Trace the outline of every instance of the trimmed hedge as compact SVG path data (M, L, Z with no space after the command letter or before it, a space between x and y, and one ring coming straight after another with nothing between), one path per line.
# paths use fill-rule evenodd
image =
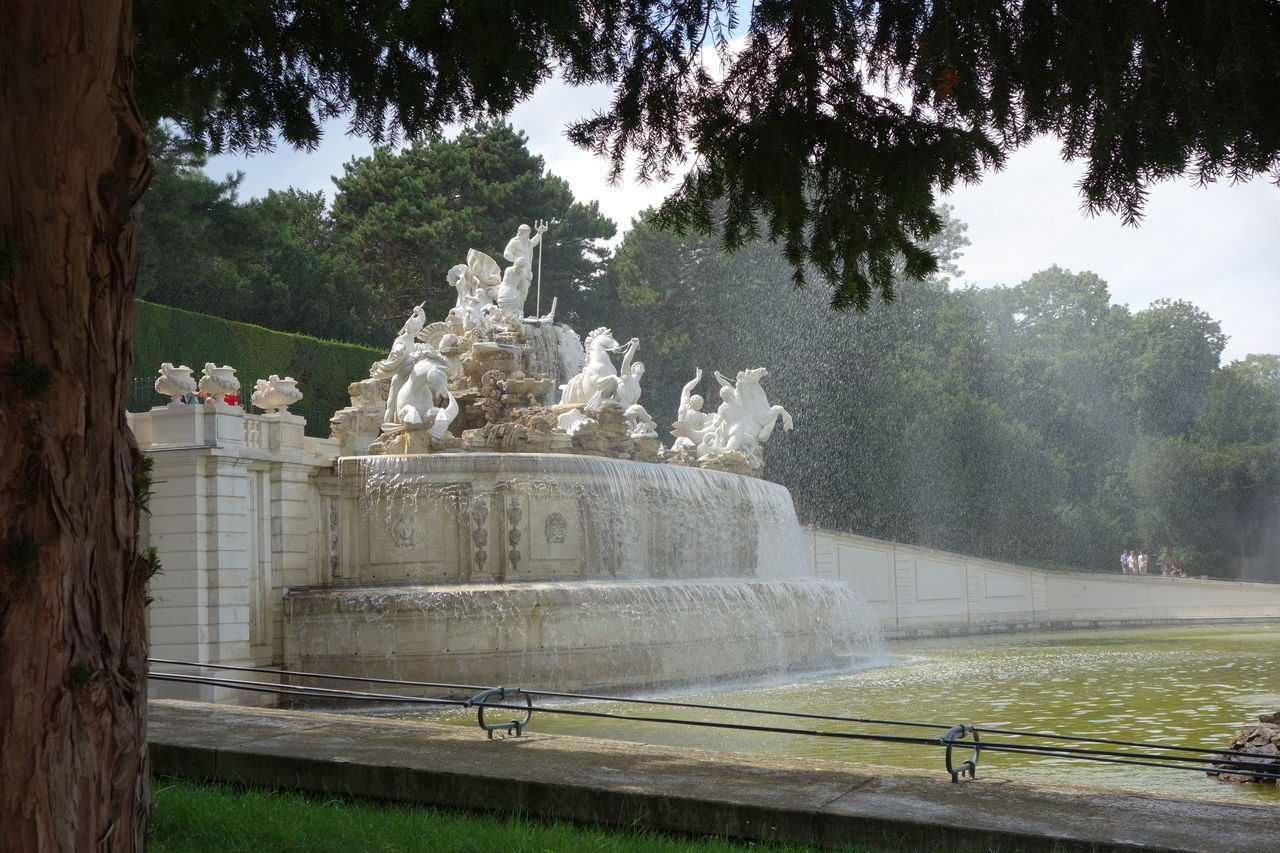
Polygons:
M256 410L247 404L256 380L274 374L296 378L305 398L289 410L307 419L306 434L326 438L329 433L329 419L335 411L349 405L348 384L367 377L371 363L387 354L373 348L274 331L257 326L137 300L135 304L133 345L135 393L131 393L129 409L137 412L168 401L152 389L161 362L190 366L197 381L206 362L233 366L242 386L242 400L250 411Z

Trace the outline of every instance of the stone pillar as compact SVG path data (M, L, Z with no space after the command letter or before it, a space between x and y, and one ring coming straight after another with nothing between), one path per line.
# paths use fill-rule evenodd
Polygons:
M249 476L247 462L234 456L216 455L212 447L192 446L150 450L154 460L151 511L148 523L149 544L156 546L162 569L150 582L151 657L205 663L253 664L249 648L250 564ZM179 689L171 685L157 692L212 700L216 694L211 688ZM202 420L205 413L196 410L192 421Z
M128 418L142 449L154 459L151 515L145 520L144 534L157 551L163 568L150 582L151 656L202 664L225 664L270 667L283 660L283 594L285 587L314 585L328 579L323 557L325 537L315 476L332 465L332 442L304 438L305 419L288 414L246 415L241 408L220 404L163 406ZM153 680L151 695L264 704L274 701L271 695ZM200 674L248 680L265 680L271 677L209 670ZM195 674L193 668L153 665L153 669Z
M271 544L274 572L272 589L276 591L270 603L270 622L272 630L270 659L274 662L283 661L283 590L291 587L314 586L326 582L325 550L322 546L326 537L327 519L322 517L319 495L312 481L315 465L296 462L275 462L271 468L271 503L270 508Z

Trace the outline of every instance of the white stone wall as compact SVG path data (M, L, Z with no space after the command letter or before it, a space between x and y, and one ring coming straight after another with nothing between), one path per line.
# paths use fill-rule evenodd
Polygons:
M858 587L889 638L927 635L1207 620L1280 619L1280 585L1114 573L1052 572L865 537L806 528L806 535L818 577L848 581Z
M305 420L288 414L252 415L235 406L217 405L172 405L128 417L142 450L154 459L152 499L142 530L145 541L156 548L163 569L150 581L149 625L152 657L193 662L253 666L275 666L283 661L283 588L323 583L328 579L319 535L322 497L312 481L331 469L337 443L304 437ZM153 681L153 696L268 702L266 695ZM192 674L192 669L158 665L152 668ZM251 674L221 673L225 677L255 680Z

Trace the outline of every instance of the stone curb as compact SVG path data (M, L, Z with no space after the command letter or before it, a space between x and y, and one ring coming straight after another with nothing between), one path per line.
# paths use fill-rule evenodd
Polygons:
M153 773L200 780L227 781L469 810L681 833L830 846L881 843L900 849L971 848L996 851L1154 850L1252 853L1280 849L1280 807L1232 800L1147 794L1081 786L1032 785L987 777L952 785L946 776L841 762L682 749L528 732L523 737L489 740L477 729L417 722L152 699L148 718Z

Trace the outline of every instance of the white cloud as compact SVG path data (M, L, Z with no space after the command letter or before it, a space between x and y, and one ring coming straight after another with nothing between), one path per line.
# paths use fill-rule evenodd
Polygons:
M322 141L314 152L299 151L282 142L274 151L250 156L236 155L219 155L210 159L204 171L212 177L222 179L225 175L239 171L245 174L239 193L242 200L264 197L268 190L292 187L310 192L322 190L331 201L335 190L331 178L342 174L342 164L357 156L368 156L372 151L372 145L365 139L345 135L346 121L338 119L324 123Z
M1013 155L1004 172L987 175L980 185L957 189L946 200L955 206L955 216L968 223L972 243L961 260L964 281L980 285L1015 284L1053 263L1073 271L1091 270L1109 283L1113 301L1141 311L1157 298L1183 299L1194 303L1220 322L1229 339L1223 360L1236 360L1251 352L1280 352L1280 190L1260 178L1237 187L1224 182L1201 188L1186 180L1153 186L1139 227L1127 227L1111 214L1090 218L1083 213L1076 185L1084 166L1062 163L1055 140L1044 139Z

